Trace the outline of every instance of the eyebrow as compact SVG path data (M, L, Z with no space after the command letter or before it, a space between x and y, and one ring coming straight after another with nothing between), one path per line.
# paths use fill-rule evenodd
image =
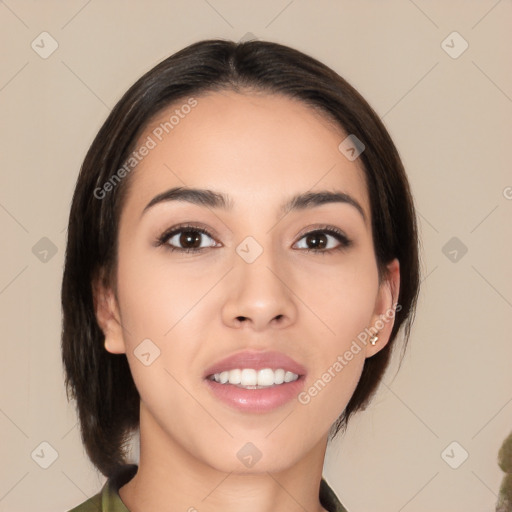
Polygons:
M222 209L228 211L233 208L233 203L229 196L222 193L213 191L208 189L202 189L183 187L174 187L157 195L147 204L142 213L141 217L150 209L158 204L173 201L181 201L211 208ZM291 211L303 210L331 203L339 203L348 204L354 207L360 214L365 222L367 220L364 210L358 201L348 194L343 192L326 190L315 192L307 192L295 195L281 206L280 212L283 216Z

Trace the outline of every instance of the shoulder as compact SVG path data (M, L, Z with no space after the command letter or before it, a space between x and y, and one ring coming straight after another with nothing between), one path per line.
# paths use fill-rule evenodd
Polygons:
M68 512L102 512L102 501L101 497L103 492L99 492L99 493L90 498L86 501L74 508L69 510Z
M76 507L66 512L129 512L121 500L118 492L120 488L132 478L137 471L138 466L133 464L128 464L118 468L104 484L101 491Z

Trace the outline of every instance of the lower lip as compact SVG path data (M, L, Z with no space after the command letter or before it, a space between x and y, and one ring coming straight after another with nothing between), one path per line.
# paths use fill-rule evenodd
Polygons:
M234 408L243 411L261 413L271 411L295 399L304 387L304 376L300 376L297 380L291 382L260 389L247 389L228 384L221 384L206 378L205 382L216 398Z

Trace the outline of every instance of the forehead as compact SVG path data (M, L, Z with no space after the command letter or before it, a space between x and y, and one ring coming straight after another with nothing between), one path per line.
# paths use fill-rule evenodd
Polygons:
M155 195L175 186L206 188L226 193L233 198L235 205L251 205L255 208L272 208L272 203L281 204L285 198L308 191L321 190L338 190L354 196L369 216L369 208L364 173L358 160L350 161L339 151L338 146L347 135L342 129L317 111L301 102L282 95L220 91L181 100L161 111L146 126L135 147L139 148L146 144L152 147L131 172L131 184L126 203L131 210L140 212Z

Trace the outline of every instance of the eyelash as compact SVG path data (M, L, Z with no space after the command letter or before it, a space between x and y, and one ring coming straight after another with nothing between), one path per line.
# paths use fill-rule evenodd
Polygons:
M170 238L179 233L187 231L201 233L213 239L212 235L204 228L197 226L187 224L174 227L164 233L156 240L155 245L157 247L165 245L166 250L173 252L190 253L198 253L211 247L191 248L179 248L166 243ZM352 242L343 232L332 226L321 226L313 230L302 235L299 240L313 234L327 234L332 236L341 244L337 247L329 249L299 249L306 252L312 252L318 254L323 254L332 253L336 251L344 250L352 246Z

